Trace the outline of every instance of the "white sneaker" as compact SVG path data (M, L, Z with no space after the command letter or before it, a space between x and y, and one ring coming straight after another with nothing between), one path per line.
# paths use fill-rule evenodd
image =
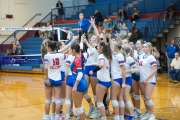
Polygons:
M140 118L141 114L138 110L135 109L134 112L134 116L133 114L134 118Z
M156 120L154 114L150 114L149 119L147 120Z
M145 113L140 115L139 118L142 118L146 116L146 114L148 114L147 110Z
M44 115L43 118L43 120L51 120L49 116L50 115Z
M146 115L139 120L148 120L150 116L150 114L148 113L146 114L144 114Z
M55 114L52 114L51 116L51 120L55 120Z
M68 115L66 115L65 120L70 120L70 116Z
M86 116L89 117L92 113L95 108L94 109L94 105L91 105L88 112L87 112Z
M100 116L100 115L97 108L95 108L93 112L89 117L89 118L94 119L101 117Z
M100 120L107 120L106 117L101 117Z

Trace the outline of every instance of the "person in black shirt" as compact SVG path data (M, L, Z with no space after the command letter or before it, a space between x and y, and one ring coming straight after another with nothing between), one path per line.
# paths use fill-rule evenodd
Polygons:
M175 7L173 2L170 2L170 5L165 12L164 17L164 22L166 18L167 18L171 19L175 14Z
M127 18L126 13L124 10L124 8L121 8L119 11L119 15L118 13L119 17L119 19L122 23L125 19L126 21L126 16Z
M131 19L132 22L140 18L139 12L137 7L134 7L134 12Z
M57 4L56 3L56 8L58 8L58 16L61 21L63 14L64 16L63 5L59 0Z
M132 34L129 39L131 39L129 40L135 44L137 41L137 40L142 39L142 36L140 31L139 28L137 28L135 23L133 23L132 26Z
M96 10L94 15L95 21L95 25L98 25L100 21L101 23L103 20L101 13L97 10Z

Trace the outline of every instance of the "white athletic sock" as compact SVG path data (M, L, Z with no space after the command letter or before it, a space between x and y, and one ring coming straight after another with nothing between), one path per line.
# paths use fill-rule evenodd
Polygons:
M119 116L120 120L124 120L124 116Z

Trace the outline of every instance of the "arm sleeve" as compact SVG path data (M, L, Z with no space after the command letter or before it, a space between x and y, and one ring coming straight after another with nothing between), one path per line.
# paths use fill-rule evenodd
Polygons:
M49 64L50 61L49 60L48 56L46 54L44 57L43 63L45 64Z
M135 61L134 62L133 58L130 57L128 60L129 64L131 68L135 66L136 66Z
M150 56L152 57L149 57L150 61L150 65L152 66L157 65L156 60L154 56Z
M101 69L98 65L93 71L93 73L94 73L100 70Z
M124 65L125 61L124 63L124 56L122 54L118 54L117 56L117 60L119 64L120 65Z

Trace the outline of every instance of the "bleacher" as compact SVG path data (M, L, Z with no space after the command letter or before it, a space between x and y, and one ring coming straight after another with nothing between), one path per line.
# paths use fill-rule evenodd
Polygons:
M147 41L151 41L159 35L163 35L164 32L175 24L179 24L179 17L177 16L170 20L163 21L161 16L164 11L169 5L170 2L172 1L177 4L176 5L177 10L180 10L180 0L159 0L160 1L152 0L148 0L150 1L144 0L140 0L135 4L130 0L111 0L111 4L108 0L96 0L98 1L94 4L86 5L87 6L82 6L81 11L76 11L76 13L69 18L67 19L78 19L78 16L79 12L83 12L85 16L85 18L88 18L93 15L95 10L97 9L101 12L103 17L105 18L113 16L114 16L116 12L116 16L118 11L123 5L126 9L127 7L126 12L129 14L128 19L132 14L134 6L138 7L139 11L140 11L140 15L144 15L148 14L145 18L144 16L140 19L136 20L136 24L138 28L139 28L143 35L143 40ZM27 38L24 40L20 41L21 46L23 50L26 55L36 54L40 54L41 52L40 48L42 41L42 39L33 38L33 34L32 37ZM20 64L20 66L16 66L2 65L1 68L3 70L31 70L35 67L39 67L41 63L35 63L33 64ZM64 23L66 24L55 24L54 27L62 27L77 28L77 23L68 24ZM132 23L129 19L124 21L127 25L128 29L132 30ZM149 14L158 14L154 17L148 17ZM41 59L40 55L39 57L39 61ZM133 4L130 7L129 4ZM81 8L81 6L80 5L78 9Z

